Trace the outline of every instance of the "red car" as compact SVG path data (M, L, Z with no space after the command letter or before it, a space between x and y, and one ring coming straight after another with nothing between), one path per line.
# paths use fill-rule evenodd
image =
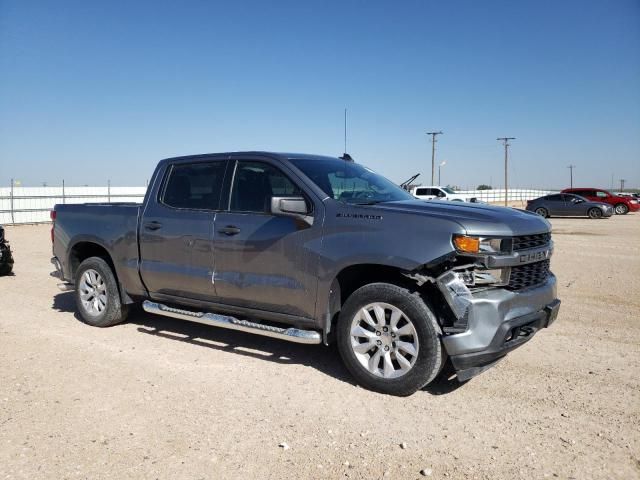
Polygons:
M629 211L634 212L640 210L640 205L637 200L629 197L619 196L602 189L592 188L568 188L570 189L565 189L560 193L569 193L579 195L591 201L603 202L612 205L616 214L627 214Z

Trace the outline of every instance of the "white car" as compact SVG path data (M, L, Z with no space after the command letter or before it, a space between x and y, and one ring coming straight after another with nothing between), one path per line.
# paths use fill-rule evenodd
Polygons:
M442 200L466 202L477 202L477 198L471 195L465 194L457 193L452 189L448 187L434 186L419 186L412 188L411 193L417 198L423 200L438 199Z

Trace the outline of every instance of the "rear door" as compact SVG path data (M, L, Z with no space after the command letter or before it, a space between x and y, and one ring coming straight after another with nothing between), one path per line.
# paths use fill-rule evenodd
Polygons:
M181 162L167 166L161 185L155 186L142 217L140 228L140 270L142 278L152 297L160 297L164 295L212 301L215 297L215 290L212 280L214 261L213 226L215 213L220 203L227 161L223 158L194 162Z
M271 215L270 205L272 196L304 196L310 209L314 208L311 198L291 175L284 172L279 164L269 159L239 159L228 167L232 174L232 183L227 211L218 212L215 221L215 246L216 254L215 277L216 292L225 304L309 318L314 317L317 282L318 258L311 247L321 240L321 223L316 215L312 226L296 218Z
M559 194L554 194L546 197L543 206L548 209L550 215L555 216L561 216L565 215L565 207L563 199L563 195Z

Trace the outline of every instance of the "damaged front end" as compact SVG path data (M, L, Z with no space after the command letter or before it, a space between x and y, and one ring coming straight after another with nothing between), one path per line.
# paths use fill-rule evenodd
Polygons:
M420 277L434 284L446 302L448 315L443 315L443 344L461 381L467 380L492 366L509 352L529 340L539 329L549 326L556 318L560 303L556 296L556 279L549 269L549 261L553 251L553 244L548 233L523 237L503 238L491 238L456 236L452 240L457 252L436 268L431 270L432 275Z

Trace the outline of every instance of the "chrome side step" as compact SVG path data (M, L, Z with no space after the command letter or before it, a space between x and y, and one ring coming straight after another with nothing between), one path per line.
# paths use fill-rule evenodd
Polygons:
M322 340L320 332L310 330L304 330L293 328L280 328L239 319L229 316L214 313L196 312L170 307L165 305L147 300L143 302L143 308L146 312L199 323L211 326L241 331L284 340L291 342L305 344L320 344Z

